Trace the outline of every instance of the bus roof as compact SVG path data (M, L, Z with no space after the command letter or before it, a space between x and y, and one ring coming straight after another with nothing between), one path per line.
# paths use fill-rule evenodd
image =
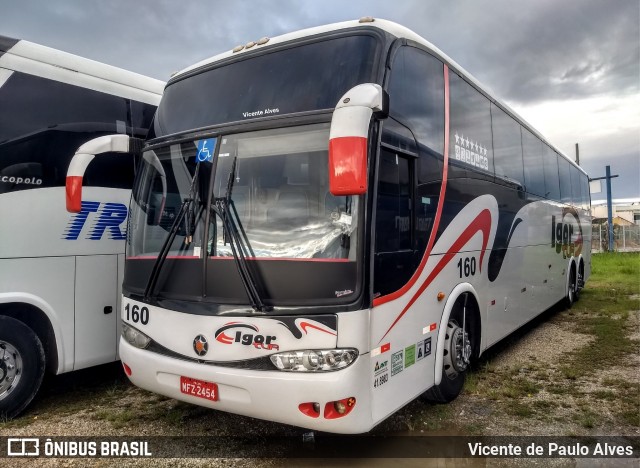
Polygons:
M0 36L0 73L4 69L33 75L139 101L157 106L160 100L165 83L159 80L51 48L27 41Z
M222 53L201 61L178 72L172 78L177 78L184 74L228 58L234 56L263 47L271 46L315 35L351 28L377 28L399 38L404 38L420 44L429 50L457 73L462 76L493 102L499 106L573 165L586 174L584 170L551 143L539 132L517 113L502 101L495 98L494 94L437 47L410 29L388 20L367 18L359 20L353 20L305 29L284 34L270 39L261 45L256 40L249 49L245 47L238 51L241 46L233 50Z

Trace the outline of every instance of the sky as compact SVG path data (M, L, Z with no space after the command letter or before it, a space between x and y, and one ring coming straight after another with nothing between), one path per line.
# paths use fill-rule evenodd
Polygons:
M477 79L499 99L507 103L566 155L575 158L575 143L580 143L580 165L593 177L604 176L606 164L620 177L613 180L613 198L640 198L640 0L632 0L233 0L50 0L0 0L0 35L24 39L167 81L172 73L201 60L263 36L271 37L309 27L368 16L391 20L408 27L438 47ZM593 200L606 197L604 193L591 195Z

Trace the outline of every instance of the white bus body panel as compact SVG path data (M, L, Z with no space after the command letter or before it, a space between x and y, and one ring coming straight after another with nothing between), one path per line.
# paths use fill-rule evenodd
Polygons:
M99 219L110 216L103 207L120 205L126 212L130 196L129 190L93 187L85 187L85 199L96 203L96 210L81 215L84 219L81 225L77 223L78 237L70 240L69 229L78 215L68 213L65 208L65 187L56 187L7 193L0 195L0 212L2 216L0 233L0 302L29 303L41 309L48 317L53 327L58 353L58 373L74 370L115 360L117 356L119 289L122 282L125 244L122 238L113 239L113 234L117 229L123 236L126 232L126 218L118 225L102 227ZM112 313L105 314L104 307L112 307ZM98 238L90 239L91 234Z
M10 50L0 56L0 67L85 88L155 105L158 105L164 86L164 82L115 67L27 41L21 40L14 45Z
M257 371L199 363L192 359L208 359L220 361L233 361L267 356L279 351L313 349L332 349L338 345L353 348L356 343L367 344L368 329L365 325L369 314L368 310L340 314L338 319L337 332L310 318L296 318L296 325L303 333L298 339L275 318L253 317L197 316L159 308L123 297L122 320L152 337L157 343L193 361L170 357L132 347L125 339L120 339L120 355L123 362L132 369L131 381L139 387L184 401L234 413L305 427L316 428L338 433L365 432L374 426L370 409L370 387L372 370L367 349L359 349L361 356L350 366L339 371L315 373L285 372L275 369ZM243 326L254 326L262 336L274 335L278 349L266 349L227 340L234 337L236 331L221 332L220 328L233 324ZM220 400L215 402L184 394L180 390L180 376L190 377L218 384ZM350 397L356 397L355 408L346 418L326 419L321 414L326 403ZM126 305L149 309L148 323L134 322L127 318ZM319 402L322 408L320 418L311 418L300 411L297 406L307 402ZM202 334L208 342L208 353L198 358L194 351L194 339ZM310 323L305 333L304 322ZM249 329L236 328L243 333Z

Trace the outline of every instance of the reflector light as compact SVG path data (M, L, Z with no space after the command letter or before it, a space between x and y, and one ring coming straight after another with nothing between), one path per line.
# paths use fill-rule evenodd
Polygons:
M129 376L133 375L132 374L132 371L130 367L125 363L123 362L122 364L126 375Z
M83 176L66 176L66 208L68 212L75 213L79 213L81 210L82 192Z
M330 402L325 405L324 414L325 419L335 419L343 417L347 415L352 411L355 406L356 402L356 397L350 397L340 400Z
M299 410L304 414L310 417L317 418L320 416L320 404L317 402L310 402L306 403L299 404Z
M353 195L358 195L366 193L367 185L367 137L351 136L331 139L329 143L329 167L334 169L330 174L330 190L332 194L336 196Z

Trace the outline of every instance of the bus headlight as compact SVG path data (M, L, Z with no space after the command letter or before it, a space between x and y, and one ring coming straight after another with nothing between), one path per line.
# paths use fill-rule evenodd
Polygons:
M332 349L330 350L313 350L291 351L277 353L270 356L271 361L278 369L283 371L306 372L325 372L339 370L347 367L353 363L359 354L356 349Z
M124 322L122 322L122 335L127 342L133 346L141 349L145 349L149 344L151 340L148 336L131 326Z

